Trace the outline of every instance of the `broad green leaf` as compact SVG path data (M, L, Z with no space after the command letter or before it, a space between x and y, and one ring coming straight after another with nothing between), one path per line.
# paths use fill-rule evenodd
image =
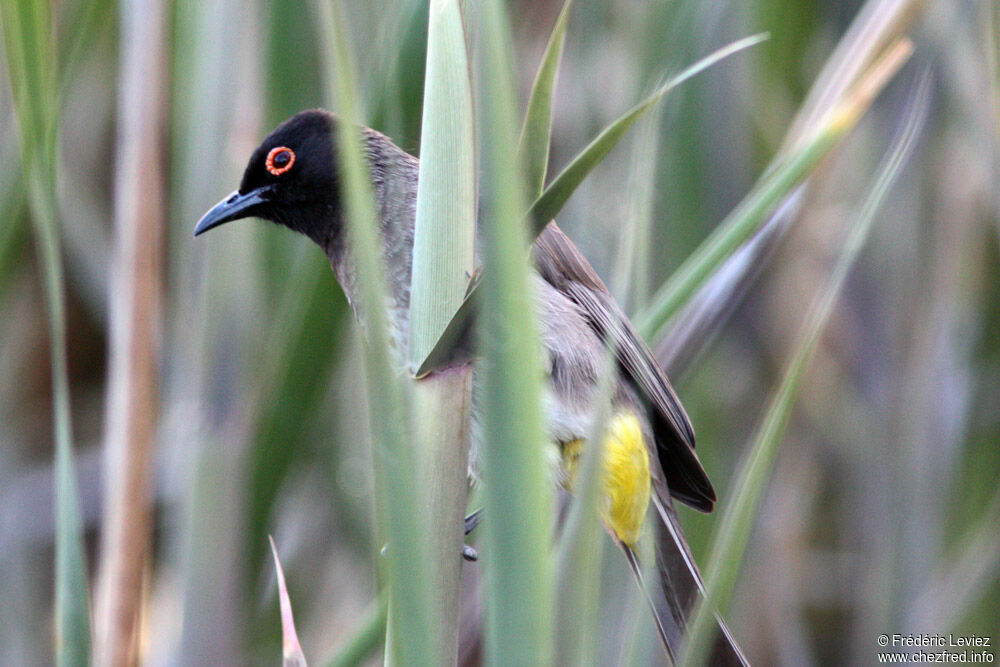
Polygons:
M412 370L426 358L463 302L475 264L476 175L471 82L462 16L458 0L432 0L429 8L427 54L410 296L408 358ZM471 399L471 366L467 366L417 381L414 388L416 448L421 464L417 469L424 493L419 508L433 533L426 577L430 580L437 612L441 659L445 664L457 661L462 560L455 557L463 547L463 519L467 481Z
M611 150L639 118L660 101L671 90L724 58L764 41L767 37L765 33L744 38L718 50L685 69L662 85L651 95L624 114L605 129L561 171L532 205L529 214L534 223L536 233L558 214L566 202L583 180Z
M566 28L572 0L566 0L556 22L548 42L532 87L518 145L518 153L519 163L524 169L527 193L530 198L537 198L543 190L548 164L551 134L553 98L559 66L564 47Z
M408 354L409 362L414 369L425 359L465 297L468 281L475 268L474 263L476 201L472 97L462 18L457 0L432 0L430 7L428 46L414 240Z
M723 515L713 541L705 577L708 601L699 600L681 661L682 665L702 665L714 632L713 609L725 610L740 569L743 555L753 525L797 396L800 384L851 267L867 239L876 215L911 151L922 124L929 100L929 77L924 77L916 92L903 130L879 167L874 183L849 232L837 261L824 287L817 295L806 316L795 345L793 355L768 409Z

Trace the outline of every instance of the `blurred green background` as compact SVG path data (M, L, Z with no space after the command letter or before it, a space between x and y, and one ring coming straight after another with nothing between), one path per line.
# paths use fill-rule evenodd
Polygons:
M780 376L804 312L825 278L921 71L933 74L931 108L916 148L844 290L809 372L761 509L727 619L752 662L794 664L873 663L878 634L922 632L1000 635L1000 182L998 178L998 9L994 2L928 2L911 27L916 53L839 151L816 172L791 229L714 334L668 369L698 433L698 452L723 499ZM236 186L248 154L275 124L304 107L333 106L322 36L312 3L170 2L165 38L161 180L166 189L155 451L155 557L146 574L142 655L149 664L273 664L280 654L280 622L267 534L279 545L305 654L319 664L354 634L374 597L369 461L357 329L326 260L310 242L271 225L245 221L193 241L191 233L199 215ZM558 221L609 282L623 219L635 214L632 157L654 137L655 175L647 204L651 241L637 250L638 283L621 292L634 312L746 193L777 150L801 102L862 3L803 0L716 3L677 1L579 3L571 16L555 104L551 174L668 73L743 35L767 30L770 40L686 83L663 104L655 132L633 130L574 195ZM112 0L53 2L61 92L57 173L59 228L66 271L68 346L76 461L91 571L99 561L109 319L116 297L109 276L121 58L129 39ZM2 665L51 662L53 578L52 425L48 330L23 181L11 89L5 79L0 93L0 301L0 649ZM368 123L418 154L427 5L423 1L344 2ZM524 0L510 4L522 101L561 3ZM716 518L687 512L682 515L700 561ZM621 563L608 565L607 588L632 594ZM616 632L611 605L603 632Z

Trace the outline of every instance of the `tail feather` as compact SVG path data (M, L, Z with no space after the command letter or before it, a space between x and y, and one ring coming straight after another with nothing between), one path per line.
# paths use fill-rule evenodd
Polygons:
M676 664L676 657L671 646L679 645L681 636L680 629L673 621L673 617L664 617L658 610L658 606L645 580L640 562L634 550L623 542L619 541L619 545L625 554L630 567L651 608L653 619L671 665ZM665 624L669 624L669 629Z
M647 586L636 553L626 546L622 545L629 563L643 590L651 607L657 629L671 662L679 655L688 621L698 597L705 595L705 586L692 554L684 537L669 495L654 493L653 499L662 525L657 525L656 560L659 585ZM707 664L726 666L732 665L745 666L749 664L730 631L721 617L715 614L719 630L716 636Z

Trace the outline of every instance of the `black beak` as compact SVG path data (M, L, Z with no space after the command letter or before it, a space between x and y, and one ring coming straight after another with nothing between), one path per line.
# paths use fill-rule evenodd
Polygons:
M194 237L224 223L238 219L254 216L261 206L267 202L271 193L270 188L264 187L244 193L234 192L210 209L199 221L194 230Z

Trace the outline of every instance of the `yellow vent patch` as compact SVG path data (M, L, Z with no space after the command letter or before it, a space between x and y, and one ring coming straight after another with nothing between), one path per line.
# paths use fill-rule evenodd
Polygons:
M634 548L639 539L650 496L650 479L648 454L639 420L632 412L618 414L609 422L604 441L604 463L602 481L604 495L601 510L602 517L619 538L627 545ZM565 444L563 448L563 459L570 478L567 487L571 488L583 440L575 440Z

